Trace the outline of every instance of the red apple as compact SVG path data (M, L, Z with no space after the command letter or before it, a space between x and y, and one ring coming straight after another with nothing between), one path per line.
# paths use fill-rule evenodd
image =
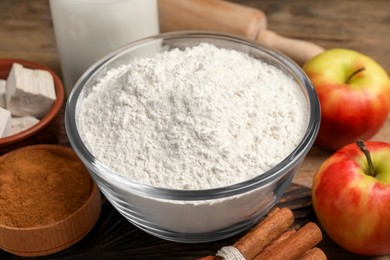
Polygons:
M330 238L345 249L353 253L368 255L377 255L390 254L390 143L369 141L364 145L363 141L358 141L357 144L349 144L340 149L324 161L313 179L312 198L314 210L321 225Z
M317 145L327 149L336 150L347 144L351 143L358 139L367 140L371 138L380 130L388 116L390 109L390 80L388 74L379 64L369 57L353 50L341 49L330 49L316 56L304 65L303 69L310 79L317 92L320 101L321 109L321 123L319 132L316 141Z

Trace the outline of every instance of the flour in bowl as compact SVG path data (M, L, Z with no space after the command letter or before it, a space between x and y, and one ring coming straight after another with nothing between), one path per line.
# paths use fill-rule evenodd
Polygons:
M194 190L214 188L238 183L252 178L268 170L286 158L301 141L308 124L307 103L304 96L295 81L278 69L238 51L220 48L210 44L204 43L184 50L174 49L156 55L150 58L140 58L133 60L128 64L108 71L106 75L98 81L85 98L80 109L79 128L81 137L92 154L108 167L132 180L153 186L173 189Z

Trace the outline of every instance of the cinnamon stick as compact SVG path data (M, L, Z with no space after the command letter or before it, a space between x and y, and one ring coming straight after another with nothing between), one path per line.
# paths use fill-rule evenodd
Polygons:
M309 222L298 230L288 238L282 241L275 247L269 250L262 252L255 257L254 260L267 260L271 259L276 260L292 260L296 259L300 257L307 251L315 246L319 242L322 240L322 235L321 231L317 225L311 222Z
M198 258L198 260L214 260L218 258L215 256L206 256L204 257Z
M288 227L292 225L294 221L294 217L292 211L287 208L276 208L270 212L266 218L262 221L254 228L234 244L233 246L238 249L245 258L246 259L252 259L277 237L285 231Z
M268 245L266 246L262 252L268 251L273 249L277 246L283 241L289 237L297 231L293 229L289 229L291 230L287 230L280 235L276 238Z
M325 254L320 248L316 247L315 247L311 249L310 249L299 258L298 260L326 260L327 258Z

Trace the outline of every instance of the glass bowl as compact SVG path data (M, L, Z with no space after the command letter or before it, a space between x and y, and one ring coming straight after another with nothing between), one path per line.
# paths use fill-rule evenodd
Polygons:
M281 54L244 39L229 35L207 32L173 32L150 37L129 44L113 52L97 62L85 72L76 84L67 102L65 117L66 132L73 148L85 165L96 182L101 191L112 205L129 221L143 230L155 236L172 241L188 243L208 242L223 239L234 235L250 227L259 221L278 201L291 182L304 158L312 146L318 132L320 121L320 106L315 90L306 76L298 66L288 58ZM175 48L184 49L204 42L209 43L221 48L237 50L278 68L293 79L297 84L305 97L308 116L307 128L299 144L285 159L269 170L249 180L218 188L199 190L185 190L161 188L151 186L134 181L122 176L106 166L93 155L84 143L79 132L79 113L84 99L96 82L106 74L110 69L118 67L137 57L150 57L158 53Z

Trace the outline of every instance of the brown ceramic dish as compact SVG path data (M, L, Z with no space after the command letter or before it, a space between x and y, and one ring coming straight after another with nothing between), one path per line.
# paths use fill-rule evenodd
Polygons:
M17 148L29 145L41 143L57 144L58 142L59 123L57 121L59 115L65 98L64 89L62 82L58 76L49 68L43 65L34 62L18 59L0 59L0 79L6 80L11 69L13 63L18 63L27 68L34 69L40 69L48 71L53 77L56 94L56 100L48 113L36 124L28 129L11 136L0 138L0 155Z
M60 158L64 158L64 162L73 161L77 166L77 172L84 178L90 179L87 183L91 186L84 203L72 212L60 219L49 222L51 224L36 225L32 227L16 227L9 224L0 223L0 248L15 255L24 256L42 256L47 255L61 251L73 245L84 237L93 227L96 223L100 215L101 209L101 199L99 190L78 158L71 148L57 145L34 145L14 150L0 157L0 165L4 171L0 175L0 179L5 177L17 174L13 171L7 173L4 169L5 165L14 161L21 157L25 158L27 153L38 153L42 150L54 154ZM75 173L74 168L69 171L65 171L59 168L57 173L59 176L67 172ZM83 187L79 187L81 182L80 182L73 182L75 187L79 190ZM30 208L23 208L23 211L30 212ZM70 194L71 197L76 199L77 194ZM42 189L50 189L43 186ZM27 175L31 174L30 169ZM64 183L59 183L59 185L64 185ZM12 202L19 203L17 200ZM51 179L54 176L50 175Z

